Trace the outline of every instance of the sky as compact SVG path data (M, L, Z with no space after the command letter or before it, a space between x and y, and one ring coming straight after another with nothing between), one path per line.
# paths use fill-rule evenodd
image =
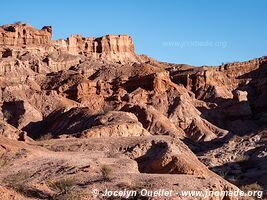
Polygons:
M28 23L37 28L41 28L46 25L51 25L53 28L53 39L67 38L70 34L80 34L87 37L97 37L109 34L127 34L132 36L135 46L136 53L140 54L144 54L161 61L189 64L197 66L206 65L218 65L225 63L236 61L243 61L267 55L267 28L266 24L267 14L266 10L267 6L266 0L161 0L98 0L93 1L87 0L47 0L43 1L31 0L10 0L12 1L1 1L0 24L8 24L20 21L24 23Z

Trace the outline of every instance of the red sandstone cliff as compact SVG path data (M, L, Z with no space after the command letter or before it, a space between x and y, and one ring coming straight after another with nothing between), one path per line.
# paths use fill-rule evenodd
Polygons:
M51 26L46 26L39 30L32 27L28 24L24 24L18 23L17 24L13 24L5 25L0 27L0 43L1 47L13 47L17 48L20 47L41 46L52 43L51 42L52 30Z
M39 30L34 28L27 24L16 23L18 24L11 24L0 27L0 46L5 49L1 52L6 57L10 51L5 50L8 48L15 49L20 48L31 49L35 49L50 48L55 48L60 51L71 54L75 55L79 55L90 56L94 58L103 60L108 61L132 62L137 61L137 57L134 51L134 45L131 37L127 35L107 35L99 38L89 37L87 38L76 35L71 36L65 40L59 40L53 41L51 40L52 34L52 30L51 26L46 26Z

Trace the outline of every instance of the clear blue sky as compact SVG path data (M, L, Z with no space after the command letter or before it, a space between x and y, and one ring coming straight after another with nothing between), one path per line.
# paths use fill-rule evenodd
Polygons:
M7 0L1 1L0 24L13 23L17 21L27 22L36 27L40 28L45 25L53 25L53 39L64 38L72 34L80 34L84 36L101 36L107 34L128 34L132 36L135 44L137 54L145 54L162 61L177 63L185 63L195 65L217 65L223 62L242 61L267 55L267 28L266 24L267 16L267 1L263 0L181 0L102 0L95 1L83 0L46 0L42 1L34 0Z

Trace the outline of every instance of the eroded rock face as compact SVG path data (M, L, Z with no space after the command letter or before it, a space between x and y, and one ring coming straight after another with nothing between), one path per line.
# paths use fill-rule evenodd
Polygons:
M8 102L4 102L2 106L2 111L4 116L8 123L15 127L19 129L21 129L30 123L33 122L41 121L43 118L41 112L40 112L33 107L30 103L23 101L12 101Z
M116 111L112 111L105 113L100 113L96 115L87 108L74 108L65 112L62 110L57 111L53 113L44 120L44 122L39 124L40 129L31 132L32 137L38 138L43 136L48 135L47 137L62 137L62 135L66 137L90 138L97 137L119 137L142 136L151 135L147 130L143 128L142 124L138 121L137 117L131 113ZM34 135L35 133L39 133L38 135Z
M251 124L252 129L258 127L258 123L251 121L256 110L260 111L264 106L264 81L258 82L254 78L264 79L265 57L244 63L227 64L219 67L190 68L189 66L163 64L144 56L137 57L134 53L134 47L131 38L125 35L114 36L110 35L99 38L83 38L79 36L72 36L66 40L51 41L51 27L45 27L41 30L35 29L28 25L20 24L1 26L3 41L9 41L9 34L17 34L13 42L3 42L4 51L1 61L1 74L10 77L15 84L8 84L6 78L1 78L4 85L4 102L10 102L21 101L34 111L30 118L18 128L23 128L30 121L42 120L42 115L48 115L52 111L44 113L44 107L40 108L40 104L36 98L33 106L25 101L31 95L29 91L25 96L20 90L32 90L42 93L44 89L49 92L47 96L56 95L78 103L82 106L87 106L91 112L102 112L106 110L120 110L125 104L149 104L165 117L178 129L182 129L186 136L194 140L205 141L223 137L230 131L237 131L232 122ZM116 56L131 60L134 56L139 62L128 64L119 64L116 60ZM253 92L251 92L256 86L259 98L253 99ZM19 98L10 98L12 93L16 93ZM262 112L259 117L264 121L266 116ZM169 67L171 80L165 69ZM47 74L51 72L63 70L63 72ZM23 44L25 30L27 39ZM25 44L25 49L16 50ZM36 54L36 49L40 49L40 53ZM93 54L99 54L94 58ZM38 75L48 74L42 77ZM184 87L176 83L182 83ZM14 126L18 124L11 122ZM99 56L103 61L98 60ZM112 55L116 55L113 60ZM222 125L222 121L227 122Z
M138 143L132 144L125 150L126 155L134 159L138 162L139 166L139 170L144 173L175 174L186 174L204 176L211 176L211 172L201 163L197 159L191 152L186 145L185 145L178 139L172 139L166 136L161 138L160 136L161 140L152 140L148 138L146 140L142 139L139 140Z
M233 96L233 98L238 101L240 102L244 101L248 101L248 97L247 99L248 93L245 91L235 90L237 91L233 91L234 98Z
M21 76L33 75L37 73L43 73L56 72L62 70L66 70L77 65L86 60L84 57L92 58L89 60L98 60L102 65L103 61L107 63L130 63L142 61L142 58L136 55L134 51L134 45L131 37L127 35L108 35L98 38L85 38L78 35L72 36L65 40L51 41L52 29L50 26L46 26L39 30L32 27L28 24L17 23L6 25L0 27L0 65L1 63L0 75L8 76L12 77Z
M1 26L0 29L0 45L5 47L12 47L16 48L23 47L39 47L43 45L51 44L52 29L50 26L46 26L39 30L32 27L28 24L24 24L18 23L17 24L13 24Z
M4 121L1 120L0 123L0 135L7 138L15 140L18 140L19 139L19 135L22 133L17 129Z
M76 55L80 54L88 56L92 56L96 58L101 58L109 60L121 60L126 59L132 57L134 58L134 45L131 37L127 35L107 35L102 37L96 38L88 38L82 37L78 35L74 35L65 40L51 41L52 31L52 26L46 26L39 30L32 27L28 24L17 23L17 24L4 25L0 27L0 45L7 48L2 52L2 57L7 57L12 56L12 48L27 47L25 48L38 47L40 48L48 45L56 47L62 51L72 54Z
M134 113L138 118L138 119L149 132L154 135L171 135L177 137L184 137L185 135L184 131L180 128L175 126L168 118L161 113L156 110L153 106L139 105L129 104L122 108L122 110Z
M137 61L134 52L134 45L130 36L126 35L108 35L98 38L88 38L82 37L78 35L74 35L65 40L58 40L53 42L56 47L63 51L76 55L80 54L82 55L91 56L95 58L99 58L104 59L107 61L117 60L118 61L128 60L129 61Z
M193 68L185 70L177 71L172 71L172 79L174 82L183 84L187 88L194 92L197 98L207 100L212 102L217 101L221 98L224 99L232 99L233 97L232 91L236 89L241 85L245 85L249 83L252 79L258 76L262 76L257 71L265 65L266 65L266 57L260 58L245 62L240 62L225 64L221 66L217 67L209 67Z
M126 35L109 35L98 38L86 38L76 35L64 40L51 41L52 27L44 27L41 31L23 24L4 25L0 29L0 123L0 151L6 167L0 169L0 183L8 173L18 173L22 170L31 171L30 186L42 192L46 199L51 198L52 193L46 184L51 177L59 178L71 175L79 180L79 188L81 184L91 191L91 186L101 188L104 166L108 165L115 174L106 186L116 189L120 182L126 179L152 183L158 185L174 187L180 190L191 188L191 182L187 185L188 179L192 179L192 184L203 191L211 188L221 190L236 188L209 170L184 143L190 146L203 162L215 171L222 168L219 164L224 165L238 154L246 154L257 159L257 167L266 163L266 149L265 133L267 118L267 86L267 61L265 57L241 63L232 63L216 67L205 67L195 68L188 65L182 65L159 62L147 56L135 54L132 39ZM254 169L245 173L248 178L254 175L253 180L262 180L266 175L266 171ZM231 137L239 137L237 144ZM4 191L7 185L3 185L0 189ZM182 185L177 184L177 180L182 181ZM14 170L10 172L10 165ZM228 199L226 197L216 199Z
M139 77L135 77L126 81L123 85L124 89L130 93L125 100L133 104L146 104L151 105L158 111L167 117L170 121L170 122L176 126L176 129L180 129L184 130L186 136L194 140L199 141L208 141L217 138L225 136L228 132L227 130L224 130L215 126L205 119L201 117L201 113L195 106L195 99L188 90L181 85L177 85L172 82L166 72L162 72Z
M137 56L135 56L134 49L134 45L131 37L127 35L107 35L102 37L96 38L90 37L86 38L78 35L74 35L65 40L51 41L52 31L52 26L46 26L39 30L32 27L28 24L17 23L17 24L4 25L0 27L0 44L3 49L1 50L3 58L16 55L17 53L16 49L22 47L27 49L36 50L45 47L50 50L54 48L69 54L90 56L94 58L109 61L133 62L138 60Z

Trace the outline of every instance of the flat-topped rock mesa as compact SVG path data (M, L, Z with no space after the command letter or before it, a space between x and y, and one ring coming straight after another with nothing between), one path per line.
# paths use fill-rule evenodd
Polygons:
M24 47L39 46L46 45L51 43L52 31L52 30L51 26L45 26L40 30L37 29L32 27L28 24L17 23L15 24L11 24L0 26L0 45L4 47L11 47L15 48L17 47L19 48Z
M106 60L121 60L125 59L131 61L135 61L136 57L134 50L134 45L131 37L127 35L108 35L97 38L91 37L83 37L79 35L73 35L65 40L60 39L60 40L53 41L53 44L61 50L67 52L71 54L78 55L78 54L87 56L91 56L95 58L102 58Z
M12 51L23 48L27 50L41 50L44 52L51 53L56 49L63 53L66 53L74 55L81 55L107 61L124 62L132 62L137 61L137 57L134 52L134 45L131 37L127 35L108 35L97 38L93 37L83 37L79 35L73 35L66 39L52 40L52 26L45 26L40 30L32 27L28 24L17 23L15 24L11 24L0 26L0 52L2 52L2 57L6 57L3 54L10 52L10 56L12 55ZM11 51L6 51L7 49L11 49Z

